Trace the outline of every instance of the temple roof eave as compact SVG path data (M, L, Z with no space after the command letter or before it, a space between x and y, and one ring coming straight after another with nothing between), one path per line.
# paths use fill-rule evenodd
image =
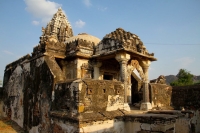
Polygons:
M143 58L147 59L151 61L157 61L157 58L153 57L155 56L150 56L139 53L140 52L133 51L129 49L127 49L121 48L116 50L105 52L107 53L93 55L92 58L96 58L101 59L112 57L113 54L113 57L116 53L124 51L128 53L129 54L134 57Z
M88 59L92 58L92 55L79 52L73 52L75 53L67 54L65 58L65 59L74 58L81 58Z

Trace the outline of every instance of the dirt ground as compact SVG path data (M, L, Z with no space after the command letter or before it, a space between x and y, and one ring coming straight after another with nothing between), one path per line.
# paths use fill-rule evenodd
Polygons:
M0 117L0 133L24 133L24 132L21 127L20 127L13 121L7 118L4 118Z

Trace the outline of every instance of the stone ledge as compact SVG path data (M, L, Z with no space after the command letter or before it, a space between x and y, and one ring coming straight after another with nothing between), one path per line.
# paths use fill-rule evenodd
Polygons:
M51 110L50 115L53 119L55 118L60 119L66 121L71 121L75 123L80 122L80 123L96 121L101 121L113 119L122 119L126 112L125 110L117 110L115 111L110 111L98 112L84 113L80 113L76 115L73 116L66 111L52 111Z
M183 111L173 110L156 110L154 111L149 111L146 113L151 114L161 114L172 115L176 115L177 117L181 117L185 115L181 112Z
M124 120L127 121L131 121L143 123L152 124L162 124L175 123L175 122L178 117L179 116L174 115L160 114L128 114L124 116Z

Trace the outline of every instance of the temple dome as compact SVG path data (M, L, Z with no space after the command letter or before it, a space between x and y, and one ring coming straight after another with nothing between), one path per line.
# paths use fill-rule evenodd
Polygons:
M82 40L88 42L94 43L94 45L97 45L100 41L100 39L94 36L90 35L86 33L81 33L76 36L71 37L66 40L65 42L66 44L69 43L79 40Z
M139 37L138 35L137 37L137 35L130 32L128 32L121 28L117 28L116 30L110 33L103 37L105 38L102 39L109 39L107 38L118 40L122 42L122 43L126 43L131 41L132 42L133 40L134 44L138 45L139 44L143 44Z

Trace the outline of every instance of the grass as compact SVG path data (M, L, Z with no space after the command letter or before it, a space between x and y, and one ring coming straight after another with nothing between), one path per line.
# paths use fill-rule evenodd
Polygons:
M0 133L24 133L22 128L17 125L18 124L13 121L7 118L4 118L0 117Z

